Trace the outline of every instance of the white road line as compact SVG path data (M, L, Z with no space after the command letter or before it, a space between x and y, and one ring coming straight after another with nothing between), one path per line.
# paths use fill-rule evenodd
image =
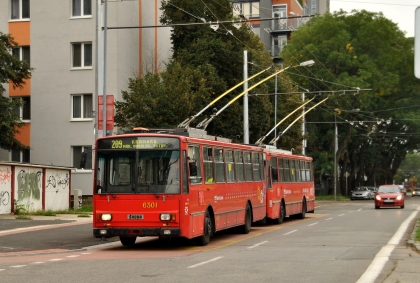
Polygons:
M82 253L80 254L87 255L92 253L83 252L85 253Z
M251 249L259 246L268 242L269 241L263 241L263 242L255 244L255 245L248 247L248 249Z
M189 266L188 268L194 268L198 266L206 264L220 259L224 257L217 257L215 258L214 258L210 260L203 262L193 265Z
M32 264L42 264L46 262L31 262L33 263L29 263Z
M310 224L307 226L312 226L318 224L318 222Z
M5 269L0 269L0 273L2 271L5 271Z
M334 218L329 218L327 219L324 220L327 221L332 219Z
M340 216L344 216L346 214L339 214L341 215L337 215Z
M79 255L68 255L70 256L65 256L67 257L74 258L75 257L79 257Z
M288 235L293 233L299 230L294 230L292 231L291 231L287 233L283 234L284 235Z
M361 211L363 209L361 208L356 211Z
M55 259L51 259L47 261L60 261L64 259L60 258L57 258Z
M362 276L358 280L356 283L368 283L372 282L373 283L380 273L388 260L392 252L403 236L413 218L415 218L417 214L420 209L418 206L417 211L415 211L401 224L397 231L387 244L378 252L372 262Z
M9 266L12 268L19 268L27 266L25 265L18 265L14 266Z

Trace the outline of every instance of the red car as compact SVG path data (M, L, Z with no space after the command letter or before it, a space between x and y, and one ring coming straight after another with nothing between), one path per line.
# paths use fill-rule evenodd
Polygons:
M401 191L398 185L381 185L375 193L375 200L374 198L375 205L375 209L379 209L381 207L393 207L398 206L402 208L404 208L404 195Z

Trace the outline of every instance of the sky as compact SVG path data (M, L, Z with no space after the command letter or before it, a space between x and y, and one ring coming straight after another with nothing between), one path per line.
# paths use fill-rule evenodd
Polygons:
M372 12L382 12L385 17L397 24L400 30L406 33L406 37L414 37L414 29L415 9L420 6L420 0L330 0L330 12L338 11L342 9L349 12L354 9L359 10L363 9ZM420 26L417 28L420 29Z

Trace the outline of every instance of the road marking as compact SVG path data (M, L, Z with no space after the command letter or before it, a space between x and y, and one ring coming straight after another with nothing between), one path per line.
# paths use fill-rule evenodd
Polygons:
M55 259L51 259L47 261L60 261L64 259L60 258L57 258Z
M339 214L341 215L337 215L340 216L344 216L346 214Z
M259 246L268 242L269 241L263 241L263 242L256 244L252 246L248 247L248 249L251 249Z
M79 255L68 255L70 256L65 256L67 257L74 258L75 257L79 257Z
M373 260L367 269L358 280L356 283L368 283L372 282L373 283L380 273L388 260L392 252L403 236L409 225L411 221L415 218L417 214L420 209L418 206L417 211L412 212L412 213L400 226L397 231L385 246L378 252Z
M42 264L46 262L31 262L33 263L29 263L32 264Z
M327 219L324 220L327 221L332 219L334 218L329 218Z
M12 268L19 268L27 266L25 265L18 265L14 266L9 266Z
M312 226L318 224L318 222L310 224L307 226Z
M356 211L361 211L363 209L361 208Z
M194 268L198 266L199 266L215 261L220 259L224 257L217 257L215 258L214 258L210 260L203 262L193 265L192 265L187 268Z
M2 271L5 271L5 269L0 269L0 273Z
M287 233L283 234L284 235L288 235L293 233L299 230L294 230L292 231L291 231Z

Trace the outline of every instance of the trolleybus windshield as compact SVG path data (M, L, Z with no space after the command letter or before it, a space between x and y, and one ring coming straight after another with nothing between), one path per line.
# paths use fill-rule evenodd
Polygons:
M108 139L98 140L97 151L96 193L105 194L109 193L114 194L122 193L123 194L155 194L164 193L175 194L180 193L180 165L179 140L171 138L129 137L130 138Z

